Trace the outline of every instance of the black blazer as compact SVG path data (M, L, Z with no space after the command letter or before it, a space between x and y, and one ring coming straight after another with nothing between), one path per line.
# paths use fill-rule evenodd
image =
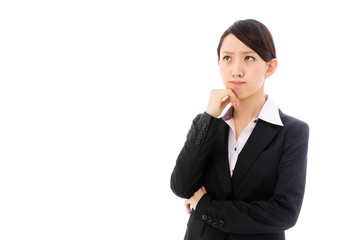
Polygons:
M283 113L279 110L280 117L284 126L274 125L259 119L254 129L239 156L232 177L230 175L228 159L228 140L229 126L221 119L215 118L206 113L200 114L194 119L185 143L177 159L171 178L171 188L176 195L182 198L190 198L201 186L205 186L207 193L199 201L196 210L191 213L185 238L186 240L209 239L219 240L226 239L243 240L247 239L258 240L262 239L267 240L271 239L276 240L285 239L284 230L294 226L297 220L302 203L305 185L309 128L307 124Z

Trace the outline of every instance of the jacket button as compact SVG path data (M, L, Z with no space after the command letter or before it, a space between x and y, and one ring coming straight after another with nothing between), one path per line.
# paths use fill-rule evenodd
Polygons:
M199 134L197 137L197 139L202 139L203 135L202 137L202 134Z
M202 127L204 130L207 126L207 124L205 123L203 123Z
M218 222L220 226L224 225L224 221L223 220L219 220L219 222Z
M196 145L200 145L201 141L200 143L200 140L196 140L195 143Z
M212 221L212 217L210 216L208 216L207 220L210 224Z
M215 217L215 220L214 218L212 222L215 226L218 222L218 221Z
M205 132L205 129L201 129L200 132L202 134L206 133Z
M202 221L203 219L204 221L207 219L207 215L203 215L202 217Z

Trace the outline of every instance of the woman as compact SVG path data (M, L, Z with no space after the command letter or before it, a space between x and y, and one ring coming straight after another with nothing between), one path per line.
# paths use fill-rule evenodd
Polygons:
M309 129L307 124L282 112L278 108L264 92L264 83L275 71L277 67L276 52L271 33L262 23L252 19L237 21L225 31L218 45L218 64L225 89L212 90L206 111L195 118L187 135L187 139L179 155L171 177L171 188L176 195L186 199L185 204L190 216L185 236L186 240L206 239L213 240L229 239L238 240L253 239L276 240L285 239L284 231L295 225L301 208L304 193ZM221 118L220 115L228 104L232 105Z

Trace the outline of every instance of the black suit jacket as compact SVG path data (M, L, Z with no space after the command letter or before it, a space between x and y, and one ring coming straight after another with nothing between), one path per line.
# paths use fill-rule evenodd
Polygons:
M193 210L189 219L185 239L189 240L204 239L214 240L231 239L238 240L250 239L254 240L261 239L285 239L284 231L296 224L302 203L305 185L309 128L307 124L290 116L284 114L279 110L280 117L284 126L274 125L259 119L254 129L239 156L232 177L230 175L228 159L228 140L229 126L221 119L215 118L206 113L200 114L194 119L185 143L177 159L175 167L171 176L171 188L176 195L183 198L190 198L201 186L205 186L207 193L199 201L195 211Z

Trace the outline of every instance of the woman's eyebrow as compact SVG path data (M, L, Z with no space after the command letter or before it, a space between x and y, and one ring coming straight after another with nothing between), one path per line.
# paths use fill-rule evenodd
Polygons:
M233 52L225 51L220 52L223 54L233 54Z
M253 51L240 51L240 54L244 54L243 55L252 53L252 54L256 53ZM234 54L234 52L227 51L223 51L220 53L225 54Z

